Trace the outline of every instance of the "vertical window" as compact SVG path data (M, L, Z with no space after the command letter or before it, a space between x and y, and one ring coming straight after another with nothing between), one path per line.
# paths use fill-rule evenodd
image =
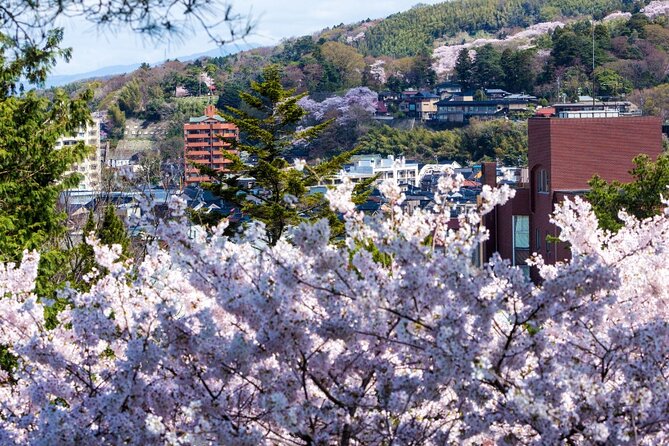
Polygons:
M537 174L537 188L538 192L547 193L549 192L549 180L547 171L544 169L540 169Z
M526 263L530 253L530 237L529 216L517 215L513 217L513 265L519 266L527 277L529 277L529 267Z
M540 229L536 229L536 234L535 232L536 241L535 239L536 245L536 251L539 251L541 248L541 233Z

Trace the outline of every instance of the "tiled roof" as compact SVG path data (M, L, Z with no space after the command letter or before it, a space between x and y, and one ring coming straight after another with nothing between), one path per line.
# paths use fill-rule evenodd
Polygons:
M210 116L212 117L208 116L204 115L205 116L195 117L191 117L189 120L190 123L199 123L207 121L207 120L212 119L216 120L220 122L227 122L224 118L218 115Z

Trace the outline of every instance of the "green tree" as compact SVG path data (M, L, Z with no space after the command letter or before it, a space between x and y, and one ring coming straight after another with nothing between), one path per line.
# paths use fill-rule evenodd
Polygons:
M138 79L134 79L127 83L119 93L118 104L119 108L128 116L134 116L142 110L143 102L142 92L141 91Z
M634 180L628 183L623 183L616 181L609 183L597 175L589 181L590 189L586 196L599 220L600 228L616 231L622 227L623 223L618 217L618 212L623 209L628 213L640 219L648 218L659 214L663 208L661 197L667 197L669 193L667 187L669 183L669 155L665 152L654 162L646 155L639 155L634 160L634 167L630 172Z
M341 77L341 87L345 88L348 87L360 86L362 79L362 75L365 65L363 56L350 46L337 42L331 41L323 44L320 48L320 54L325 63L333 67Z
M478 49L473 65L472 70L473 85L479 88L500 87L504 82L504 72L501 65L501 55L497 49L490 44L486 44Z
M409 83L417 87L432 87L436 82L436 74L432 67L433 60L431 55L429 49L423 49L414 59L410 70L407 76Z
M113 103L113 104L109 106L108 111L109 122L111 127L110 132L110 137L114 139L119 139L123 138L124 133L125 129L126 117L125 113L120 109L117 103Z
M88 90L75 99L71 99L61 90L56 90L52 99L39 95L32 91L25 94L12 94L22 77L33 77L35 81L44 81L48 68L62 52L57 47L62 37L62 32L56 31L51 34L50 44L41 51L28 54L21 60L15 60L8 68L0 65L0 77L3 81L0 93L0 197L0 225L3 235L0 239L0 261L17 260L24 249L49 250L49 243L63 233L63 214L55 208L61 191L78 185L80 178L77 174L66 174L74 163L83 159L90 150L82 143L56 149L56 142L60 136L74 134L91 119L88 103L93 94ZM5 59L4 53L8 48L0 46L0 58Z
M529 50L517 51L506 48L501 55L500 64L504 73L504 81L503 85L505 89L511 92L522 92L529 93L533 91L536 77L533 66L533 52Z
M469 54L469 49L463 48L459 53L456 60L455 69L455 75L456 79L461 85L463 90L469 90L473 85L473 62Z
M110 204L105 207L105 209L101 224L98 230L97 235L99 239L103 244L107 245L120 244L124 254L128 255L129 240L124 223L116 213L115 207L111 204Z
M256 164L245 164L238 155L227 154L231 161L228 172L222 173L207 169L202 170L218 181L208 186L213 192L240 207L246 215L265 224L267 231L267 244L275 245L288 227L306 219L327 215L329 209L320 196L308 194L308 186L315 184L337 170L350 154L341 155L318 165L301 171L291 167L284 157L287 151L297 142L306 143L320 134L332 121L327 121L303 130L297 130L297 126L307 112L296 103L306 94L296 95L294 90L284 89L281 83L282 72L278 66L272 65L264 69L261 82L251 82L251 92L241 92L240 97L250 111L229 107L223 117L239 127L242 139L235 147L258 159ZM243 177L255 179L256 187L250 190L242 187L238 180Z
M596 69L594 74L596 83L599 86L598 93L603 96L618 96L628 94L632 91L632 86L631 82L623 77L615 71L609 68L604 68L600 67Z
M473 96L473 100L476 101L483 101L487 100L487 97L484 90L481 89L477 89L479 90L476 90Z

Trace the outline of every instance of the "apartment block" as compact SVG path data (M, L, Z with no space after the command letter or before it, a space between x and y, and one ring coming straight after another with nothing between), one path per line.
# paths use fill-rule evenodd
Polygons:
M220 171L225 171L230 161L224 158L224 152L233 152L232 142L239 138L239 131L236 125L228 122L216 112L214 105L208 105L205 109L203 116L190 118L189 122L184 124L184 136L185 184L190 185L208 181L209 177L200 173L197 165L202 165Z
M78 187L73 190L88 191L95 191L100 189L101 183L101 176L102 154L100 139L100 119L94 118L91 124L89 124L84 128L79 128L75 135L60 137L56 143L56 148L58 149L76 144L82 142L87 146L93 147L93 151L82 161L73 165L71 170L67 173L77 172L83 177Z

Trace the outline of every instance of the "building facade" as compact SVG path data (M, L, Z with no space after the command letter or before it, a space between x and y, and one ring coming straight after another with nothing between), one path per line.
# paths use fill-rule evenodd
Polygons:
M56 149L57 149L82 143L91 148L92 150L86 158L80 162L73 165L71 170L67 172L67 174L76 172L83 177L77 188L72 190L85 191L96 191L100 190L101 184L101 175L102 155L100 139L100 119L94 118L91 123L84 127L79 128L75 134L70 136L64 136L58 139L56 143Z
M528 157L529 185L516 189L516 196L505 205L499 207L486 217L486 225L490 232L490 239L485 246L485 259L496 251L517 265L523 265L526 258L532 253L538 253L550 264L571 258L568 246L556 241L559 234L558 228L549 221L556 205L564 200L587 192L589 180L596 174L607 181L629 182L633 179L629 172L633 167L633 158L640 154L646 154L655 160L662 150L661 118L646 117L581 118L535 117L528 120ZM491 185L496 183L496 163L486 163L483 170L484 182Z
M405 185L418 186L419 168L418 164L414 162L406 160L403 156L396 158L392 155L388 155L385 159L380 155L358 155L351 157L352 164L348 165L328 181L332 184L341 184L344 178L348 178L352 183L357 183L363 180L378 176L378 182L388 179L393 179L400 185Z
M231 162L224 157L224 153L233 151L232 142L239 138L239 131L236 125L228 122L217 113L214 105L208 105L203 116L190 118L189 122L184 124L184 165L185 184L189 185L209 181L209 177L200 173L197 165L203 165L215 170L226 171L226 165Z

